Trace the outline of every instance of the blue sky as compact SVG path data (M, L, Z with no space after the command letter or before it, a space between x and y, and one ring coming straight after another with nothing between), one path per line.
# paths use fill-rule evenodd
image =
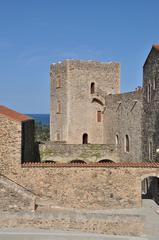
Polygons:
M55 62L70 58L77 59L91 59L101 61L118 61L121 65L121 92L134 91L135 87L142 84L142 67L152 44L159 43L159 13L158 15L159 4L159 0L56 0L0 0L0 103L23 113L49 113L50 97L49 65L53 62Z

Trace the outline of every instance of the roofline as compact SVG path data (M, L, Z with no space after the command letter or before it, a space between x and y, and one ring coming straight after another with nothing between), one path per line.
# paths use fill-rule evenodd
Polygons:
M33 120L33 119L26 115L24 115L9 108L5 106L1 105L0 106L0 115L2 115L8 117L8 118L18 122L24 122L26 121Z
M145 65L149 57L149 56L153 49L157 50L158 52L159 50L159 44L153 44L149 53L143 65L143 69Z

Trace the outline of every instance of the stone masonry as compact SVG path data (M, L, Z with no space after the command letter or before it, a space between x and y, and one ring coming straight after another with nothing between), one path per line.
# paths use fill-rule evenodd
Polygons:
M143 154L142 159L146 161L159 161L159 45L154 45L151 50L145 62L143 69L143 106L142 127L142 152Z
M3 106L0 106L0 154L1 170L4 173L12 172L12 173L16 172L17 167L23 162L32 161L34 161L34 135L33 120L32 120L28 117L14 111Z
M116 148L114 148L114 145L96 144L82 144L84 145L78 144L66 144L50 142L47 142L47 143L39 145L39 149L40 153L41 161L51 161L57 163L69 163L73 161L82 161L86 163L95 162L106 161L110 160L108 161L118 162L119 160L119 155Z
M120 94L110 95L106 96L106 109L104 113L104 141L106 145L111 144L115 146L119 161L140 162L142 161L142 141L141 137L142 129L141 127L143 106L142 99L142 90L138 90L133 92ZM126 151L126 145L125 140L126 134L129 138L129 151Z
M118 63L102 63L93 61L65 60L64 62L51 65L50 69L51 83L51 122L50 126L51 134L51 141L64 141L68 144L82 144L83 133L88 135L88 143L95 144L103 144L103 106L99 102L98 96L96 96L97 90L99 93L110 94L120 93L120 69ZM101 121L97 122L97 113L99 110L101 113ZM94 84L94 91L91 92L91 84ZM102 97L104 101L104 94Z

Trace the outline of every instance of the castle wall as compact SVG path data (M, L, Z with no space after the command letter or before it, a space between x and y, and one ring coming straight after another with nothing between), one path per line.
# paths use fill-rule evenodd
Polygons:
M149 176L154 176L159 177L159 172L158 168L148 167L116 167L88 166L56 167L43 166L34 165L34 168L30 163L27 167L25 164L23 168L17 168L17 174L8 173L8 177L22 186L29 190L39 197L43 197L50 200L52 205L61 207L85 209L108 209L112 208L116 209L125 208L132 208L141 207L141 183L143 179Z
M103 107L99 104L95 102L92 103L91 84L93 81L95 84L95 93L98 88L102 90L105 94L110 93L119 93L120 89L120 75L119 64L115 63L102 63L90 61L91 62L73 61L69 61L68 86L69 84L68 91L68 138L67 143L71 143L78 144L82 143L82 137L84 133L88 133L88 143L97 144L95 143L102 144L103 142L103 115L101 121L102 122L97 122L97 111L102 111Z
M152 48L152 49L145 63L143 70L143 90L144 88L143 95L143 117L142 134L142 138L143 146L142 144L143 156L143 161L159 161L159 153L157 153L157 149L159 149L159 95L159 50Z
M141 136L141 132L142 110L142 89L137 91L128 93L113 95L106 96L106 108L104 114L104 144L112 144L116 145L116 149L119 156L120 161L133 161L135 162L142 161L142 153L141 146L142 148ZM128 135L129 141L129 151L126 150L126 135Z
M120 92L120 69L119 64L115 63L103 63L91 61L81 61L67 60L60 64L51 65L51 141L57 141L56 133L57 131L61 132L60 135L60 141L65 141L69 144L82 144L82 138L84 133L88 133L88 143L97 144L103 144L103 114L101 117L101 122L97 122L97 111L103 111L103 107L96 101L92 102L93 98L93 94L91 94L91 83L95 83L95 92L100 90L105 94L112 94ZM55 85L55 81L57 81L59 75L61 75L61 87L57 88ZM61 114L56 113L56 109L60 100L61 106ZM58 67L58 73L56 72Z
M87 163L92 162L97 162L103 160L111 160L115 162L119 161L118 155L116 151L116 149L114 149L114 145L94 144L93 145L89 144L63 144L51 142L47 142L47 143L39 145L41 161L53 161L59 163L68 163L75 160L81 160Z
M50 140L53 141L66 141L68 133L67 129L68 121L68 113L67 109L68 103L68 99L67 80L68 70L67 61L63 61L65 62L55 64L51 64L50 69Z

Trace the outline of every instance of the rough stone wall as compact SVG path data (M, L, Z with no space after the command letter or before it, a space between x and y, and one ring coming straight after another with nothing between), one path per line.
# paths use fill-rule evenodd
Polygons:
M21 143L22 139L21 122L17 122L10 119L9 119L3 115L0 115L0 166L1 172L8 174L9 172L14 174L15 173L17 172L17 166L19 169L19 165L21 164Z
M110 145L86 144L81 145L77 144L64 144L49 142L47 142L47 143L39 145L41 161L44 161L49 160L47 161L62 162L67 163L72 161L75 160L81 160L87 163L92 162L97 162L101 160L111 160L115 162L119 161L118 155L115 148L114 149L114 145Z
M133 161L135 162L142 161L141 140L141 132L142 110L142 90L137 91L128 93L113 95L106 96L106 109L104 113L104 144L112 144L116 145L116 149L119 156L120 161ZM129 138L129 152L126 152L126 134ZM116 135L118 135L118 145L117 142Z
M156 152L159 147L159 51L153 48L152 49L145 63L143 70L143 90L144 88L143 95L143 119L142 136L142 140L143 144L142 146L143 154L142 159L143 157L143 161L159 161L159 154ZM149 92L150 90L150 99L148 102L148 86L150 87ZM150 148L150 144L152 144L151 151Z
M55 141L59 139L56 138L56 133L60 131L60 140L65 141L69 144L82 144L82 137L84 133L88 133L88 143L99 144L103 144L103 114L101 122L97 122L97 111L103 111L103 106L97 101L93 101L93 97L99 97L95 95L99 95L103 100L103 94L112 94L120 92L120 69L119 64L115 63L103 63L92 61L81 61L67 60L60 64L51 65L51 140ZM95 83L95 94L91 94L90 89L92 81ZM61 113L56 113L58 101L62 102L61 103ZM58 81L58 76L60 76L61 82L61 87L56 88L56 81Z
M35 168L26 168L18 169L17 175L10 174L9 177L29 190L36 194L37 196L47 198L51 200L53 206L57 206L71 208L101 209L118 208L126 208L141 207L141 183L144 178L150 176L159 176L159 172L158 168L128 168L130 167L122 168L116 168L88 167L48 168L37 167Z
M9 212L11 213L21 211L34 211L35 209L35 196L31 193L27 191L27 190L6 178L7 177L0 176L0 199L1 197L0 206L0 211L1 213L5 212Z

